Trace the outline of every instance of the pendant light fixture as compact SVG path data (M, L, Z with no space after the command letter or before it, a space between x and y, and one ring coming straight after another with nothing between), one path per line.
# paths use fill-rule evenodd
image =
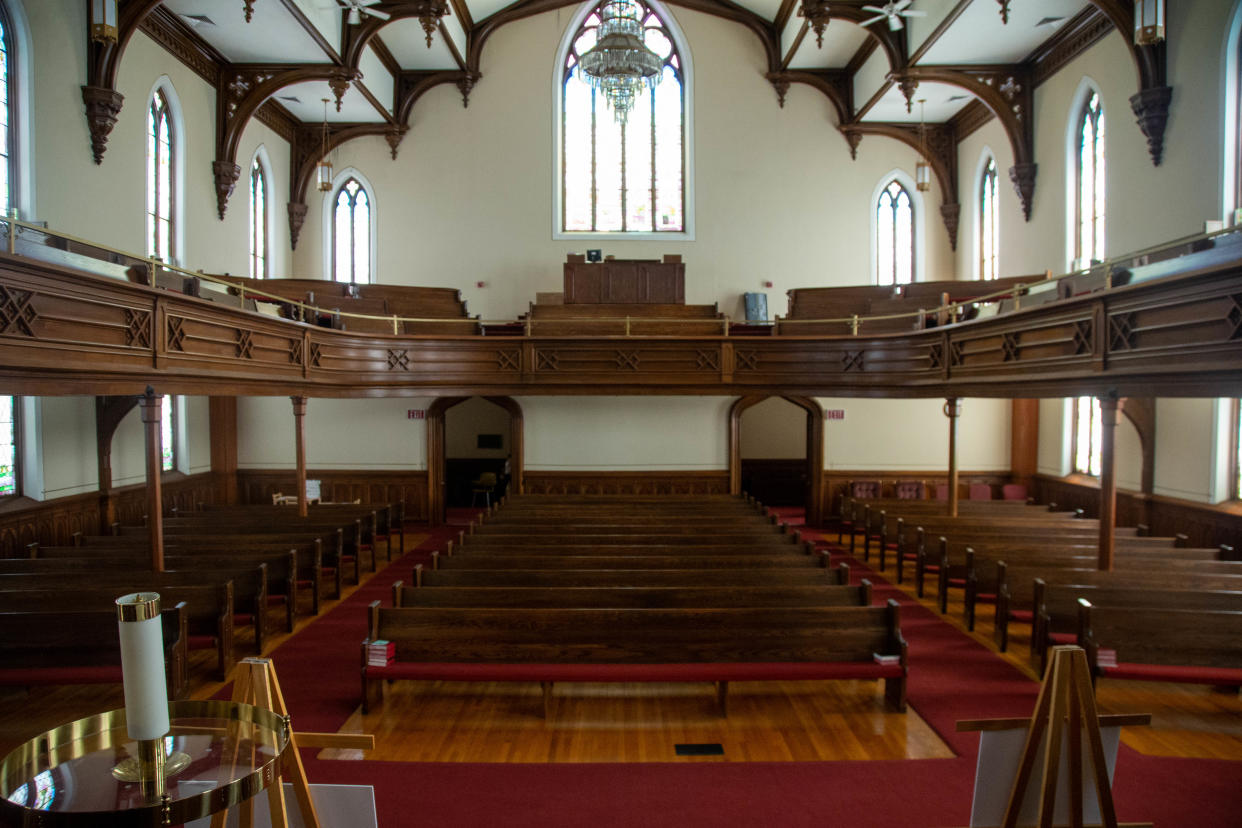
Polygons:
M322 192L331 191L333 179L333 166L329 158L328 147L328 110L329 98L323 98L324 110L324 117L321 136L321 147L320 158L317 164L317 182L318 190Z
M930 179L930 165L928 161L928 154L926 138L926 129L924 117L924 109L925 99L919 99L920 109L919 142L920 157L916 164L916 187L919 192L928 192L931 188Z
M1134 9L1134 20L1135 24L1134 43L1141 46L1153 45L1165 40L1165 0L1135 0Z

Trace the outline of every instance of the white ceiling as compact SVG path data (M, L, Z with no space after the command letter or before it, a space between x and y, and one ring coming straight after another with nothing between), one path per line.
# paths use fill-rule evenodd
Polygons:
M309 25L320 33L331 51L340 50L345 17L335 0L255 0L252 22L246 24L241 0L165 0L165 6L193 27L194 31L232 63L331 63L334 59L305 27ZM1057 25L1037 25L1045 18L1069 19L1090 5L1089 0L1011 0L1009 24L1002 24L997 0L972 0L919 61L919 65L1016 63L1056 33ZM379 31L380 38L403 71L456 70L460 67L443 33L435 32L430 49L418 20L407 19L390 22ZM825 28L822 48L817 46L813 31L808 30L788 64L792 70L843 69L866 43L869 29L835 19ZM301 121L318 124L322 119L322 97L334 98L326 82L307 82L282 90L275 98ZM911 51L916 50L958 5L958 0L914 0L909 9L927 12L927 17L905 20ZM926 122L939 123L950 118L971 100L962 90L943 84L923 83L916 96L926 98ZM396 80L375 54L368 53L362 65L364 84L384 109L391 110ZM883 50L875 50L854 82L855 104L859 108L879 89L884 88L889 69ZM919 123L918 107L907 114L904 98L896 87L890 87L863 119L870 122ZM328 118L335 122L383 122L384 116L352 86L338 114L332 106ZM517 0L462 0L475 24L512 5ZM794 11L781 34L782 57L789 52L807 22ZM781 0L738 0L744 7L772 22L782 6ZM459 55L465 55L467 36L454 12L442 21ZM569 6L557 13L566 22L577 10ZM194 21L195 14L208 17L211 23ZM883 5L883 0L870 0L869 5ZM867 0L852 0L854 6Z

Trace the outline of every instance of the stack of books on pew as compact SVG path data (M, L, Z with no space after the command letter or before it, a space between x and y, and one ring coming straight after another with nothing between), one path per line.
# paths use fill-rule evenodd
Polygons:
M1115 649L1111 649L1099 648L1097 652L1097 663L1100 668L1117 668L1117 654Z
M874 660L877 664L886 665L900 664L901 655L888 655L876 653L873 653Z
M393 660L395 656L395 643L387 640L376 640L371 642L367 646L367 662L369 666L388 666Z

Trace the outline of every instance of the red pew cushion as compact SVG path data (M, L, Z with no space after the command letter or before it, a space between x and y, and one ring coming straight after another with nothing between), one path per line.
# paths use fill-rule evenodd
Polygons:
M120 664L113 665L68 667L26 668L12 668L0 669L0 684L11 685L49 685L72 684L122 683L122 673Z
M1235 685L1242 686L1242 668L1228 668L1127 663L1121 662L1115 667L1101 668L1101 674L1108 678L1222 685Z
M386 666L367 666L365 675L372 679L408 679L486 681L714 681L849 679L901 678L905 669L899 664L884 665L871 662L714 663L690 664L527 664L435 662L394 662Z

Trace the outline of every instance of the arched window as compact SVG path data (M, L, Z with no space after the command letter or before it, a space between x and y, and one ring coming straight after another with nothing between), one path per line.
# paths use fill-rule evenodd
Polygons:
M1095 260L1103 260L1105 253L1105 121L1099 94L1092 89L1086 97L1077 117L1077 149L1075 161L1077 171L1076 204L1076 235L1075 258L1077 267L1087 267Z
M1231 447L1230 457L1231 461L1230 483L1231 489L1231 499L1242 500L1242 400L1234 399L1232 407L1231 429L1230 433Z
M913 282L915 274L915 257L914 206L909 192L901 182L894 178L881 191L876 203L876 239L877 283L883 285L898 285Z
M999 220L998 199L998 176L995 158L989 157L980 177L979 202L979 279L995 279L998 275Z
M266 174L257 154L252 163L250 174L250 224L249 228L250 238L250 278L266 278L268 274L268 237L267 233L268 213L266 194Z
M19 427L18 423L19 399L12 396L0 396L0 498L21 494L18 464L20 455L18 444Z
M1100 474L1101 462L1102 413L1098 398L1090 397L1079 397L1074 400L1073 425L1074 472L1096 476Z
M559 114L560 170L558 233L687 233L687 151L688 142L687 93L688 66L677 46L678 35L649 0L627 0L635 6L643 28L645 45L664 61L660 81L652 90L642 89L624 123L619 123L602 95L582 78L579 58L595 46L602 8L609 0L601 0L593 6L568 40L559 58L561 105Z
M157 86L149 102L147 117L147 224L148 254L172 262L177 252L174 248L175 233L173 207L176 202L175 195L176 182L174 156L177 151L177 136L174 131L172 113L167 96L163 88Z
M176 419L175 410L177 397L165 394L162 398L161 413L161 467L163 471L172 471L176 466L176 449L173 425Z
M11 84L12 68L12 30L5 5L0 2L0 133L3 137L3 143L0 147L0 176L3 180L0 190L0 209L6 215L15 202L14 185L18 179L13 149L17 145L15 128L14 107L15 98Z
M336 282L353 283L369 283L371 279L371 268L372 204L367 190L357 178L349 177L336 189L332 211L332 277Z

